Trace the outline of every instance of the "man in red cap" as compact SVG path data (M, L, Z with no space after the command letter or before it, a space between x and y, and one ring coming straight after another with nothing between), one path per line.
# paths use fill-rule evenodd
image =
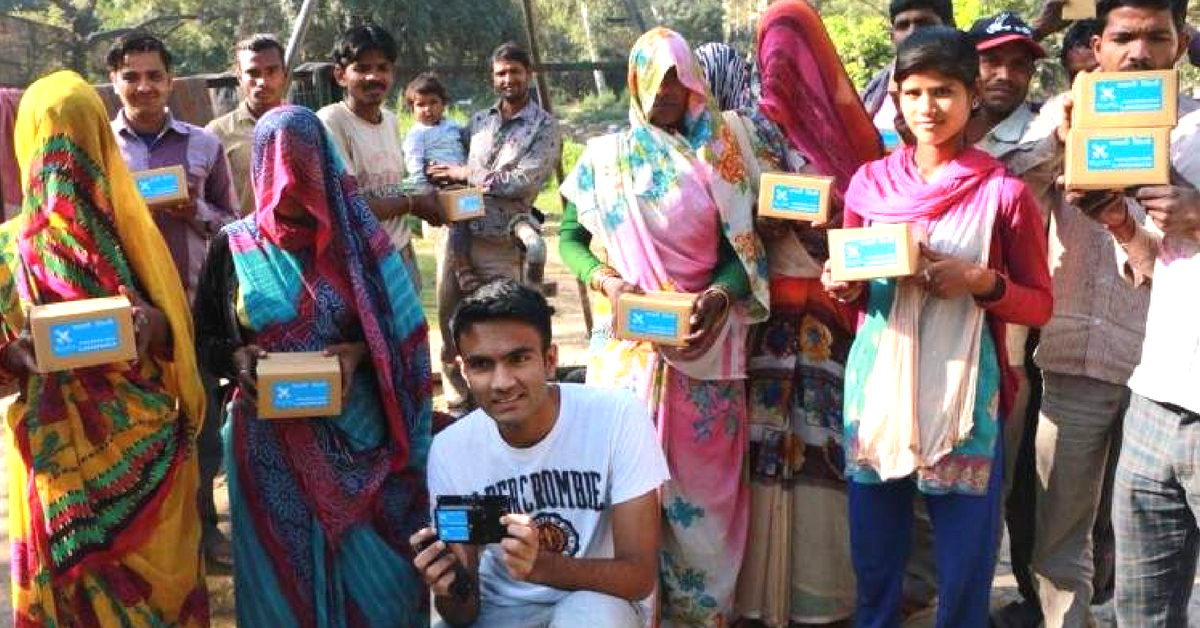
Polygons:
M1037 61L1047 55L1035 38L1033 29L1014 13L1008 11L976 20L970 30L980 57L980 89L978 105L968 127L967 137L978 147L1006 164L1010 171L1021 178L1038 199L1045 221L1047 209L1059 198L1054 182L1058 171L1047 162L1046 145L1027 140L1038 109L1026 100ZM1011 564L1023 600L1011 604L993 615L993 624L1003 628L1033 628L1039 625L1041 618L1031 562L1034 526L1034 478L1032 442L1032 426L1036 425L1041 380L1032 364L1028 328L1009 324L1006 352L1009 365L1019 377L1020 388L1011 412L1004 423L1005 495L1004 514L1009 533Z

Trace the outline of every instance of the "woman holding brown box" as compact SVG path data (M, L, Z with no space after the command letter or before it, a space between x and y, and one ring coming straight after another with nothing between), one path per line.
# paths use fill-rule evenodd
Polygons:
M846 490L842 450L842 376L857 320L855 309L828 296L821 284L822 263L828 256L826 229L840 226L844 192L858 167L883 155L878 133L860 102L816 10L804 0L782 0L771 5L759 18L758 63L761 73L761 97L755 110L724 114L736 137L757 159L746 160L751 181L760 183L758 229L769 259L771 312L767 321L751 329L748 356L751 499L750 539L738 586L738 612L770 626L829 625L849 619L854 610L854 580L850 557ZM774 210L781 196L758 171L831 177L828 218L818 223L797 212L777 212L801 219L764 218L764 209ZM803 184L810 179L780 177L784 185Z
M661 495L665 513L661 578L662 621L668 626L724 626L732 619L734 590L747 535L747 487L741 472L746 443L744 370L746 325L764 317L767 302L766 261L752 226L752 195L739 148L710 98L701 70L686 41L671 30L659 27L641 36L629 55L630 129L593 139L561 190L570 203L563 216L560 247L563 260L578 277L608 298L598 304L588 382L631 387L645 401L657 424L672 476ZM661 291L698 295L690 317L664 311L650 312L647 321L681 320L684 347L616 338L606 316L624 292ZM598 237L607 254L607 265L588 250L592 237Z
M252 161L256 211L223 229L213 242L199 284L195 306L198 354L210 372L235 382L225 440L235 561L234 580L239 626L413 626L428 622L428 593L411 564L413 553L406 540L429 519L424 462L431 438L431 382L426 323L411 282L390 280L407 275L400 257L357 190L317 117L305 108L286 106L271 110L257 123ZM296 352L323 352L339 361L341 411L309 418L265 418L286 406L299 407L298 390L335 392L295 374L302 387L279 388L281 363L296 360ZM315 365L306 374L322 376Z
M1052 303L1041 219L1033 196L997 161L964 143L963 131L976 98L979 61L973 45L964 33L944 26L919 29L899 47L895 69L901 111L917 142L859 169L846 194L845 226L850 228L902 222L929 236L920 248L921 262L913 277L848 282L835 280L828 263L823 280L833 296L861 307L864 315L846 364L844 411L852 557L857 577L857 621L860 626L895 626L908 550L914 491L923 494L933 522L938 576L938 627L986 627L998 527L1002 464L998 418L1007 414L1014 382L998 352L1004 348L1005 322L1038 327L1049 319Z
M22 98L14 133L25 198L20 213L0 229L0 376L18 380L20 394L7 410L13 614L16 626L208 627L208 603L200 557L200 525L195 496L199 479L194 440L204 414L204 397L196 368L186 296L170 255L124 163L99 96L77 73L62 71L34 82ZM47 309L66 307L75 313L48 326L30 322ZM136 359L112 361L110 348ZM119 351L136 343L134 353Z

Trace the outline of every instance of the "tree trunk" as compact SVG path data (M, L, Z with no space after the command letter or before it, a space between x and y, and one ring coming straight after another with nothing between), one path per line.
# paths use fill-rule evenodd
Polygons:
M599 60L592 34L589 17L587 3L588 0L579 0L579 5L584 35L586 51L589 59L592 63L597 63ZM602 96L608 90L603 71L595 68L593 75L597 96Z

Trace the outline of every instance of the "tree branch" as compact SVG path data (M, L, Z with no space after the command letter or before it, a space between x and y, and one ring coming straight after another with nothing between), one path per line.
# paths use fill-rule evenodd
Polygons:
M150 27L163 22L179 22L200 19L200 15L196 14L185 14L181 15L168 15L149 18L132 26L114 29L92 33L85 37L84 42L89 45L102 40L117 38L129 33L141 30L149 29Z

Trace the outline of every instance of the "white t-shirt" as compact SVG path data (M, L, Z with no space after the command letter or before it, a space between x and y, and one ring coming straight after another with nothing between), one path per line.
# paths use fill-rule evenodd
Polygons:
M405 168L398 123L395 114L385 109L381 110L382 118L380 123L371 123L354 114L344 101L325 106L316 113L329 131L349 171L355 176L360 193L365 197L390 198L404 193ZM411 237L406 215L381 221L381 225L390 236L396 249L400 250L410 243Z
M428 481L433 506L438 495L505 494L515 498L517 510L531 515L539 528L541 548L579 558L612 558L614 554L611 521L611 507L653 491L669 478L668 468L653 425L642 402L625 390L575 384L559 384L561 403L558 419L544 440L528 448L513 448L503 440L493 419L477 409L435 436L428 459ZM488 545L481 556L480 577L483 599L495 606L556 603L569 592L537 584L515 581L509 576L498 545Z

